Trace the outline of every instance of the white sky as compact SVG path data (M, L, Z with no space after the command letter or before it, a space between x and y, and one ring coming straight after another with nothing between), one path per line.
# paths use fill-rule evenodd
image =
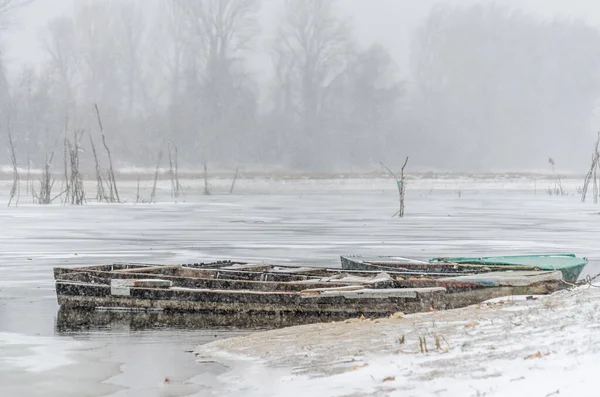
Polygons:
M468 4L478 1L492 1L486 0L339 0L340 11L354 22L356 36L365 43L377 41L385 45L399 63L403 76L407 71L407 59L412 31L418 26L432 6L437 3ZM42 28L52 17L71 12L73 0L36 0L34 3L16 12L11 30L5 35L3 46L9 73L13 74L23 62L35 62L43 57L38 40ZM600 27L600 2L592 0L496 0L496 3L517 6L543 16L580 17L592 24ZM269 34L275 27L278 15L281 13L284 0L263 0L262 13L264 37L259 43L266 45Z

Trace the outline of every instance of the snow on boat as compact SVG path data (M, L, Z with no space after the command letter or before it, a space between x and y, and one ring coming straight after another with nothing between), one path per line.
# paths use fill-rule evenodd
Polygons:
M121 264L54 269L57 299L61 309L160 311L173 312L269 314L311 316L326 316L331 319L363 316L384 316L399 312L410 313L463 307L501 296L545 294L554 292L562 286L561 273L557 271L539 272L499 272L467 276L405 278L397 274L385 272L347 272L341 269L332 269L225 262L215 264L165 265Z

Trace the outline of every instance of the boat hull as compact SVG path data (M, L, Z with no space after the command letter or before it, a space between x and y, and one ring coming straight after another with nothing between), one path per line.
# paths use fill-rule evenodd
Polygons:
M117 294L106 285L59 282L55 284L58 302L63 309L90 309L123 308L147 310L162 310L172 312L238 313L253 314L277 314L328 315L342 318L361 316L384 316L397 312L412 313L426 311L432 308L439 310L446 309L445 288L423 288L407 289L388 294L382 294L377 290L331 295L245 291L225 290L218 290L131 288L125 293Z

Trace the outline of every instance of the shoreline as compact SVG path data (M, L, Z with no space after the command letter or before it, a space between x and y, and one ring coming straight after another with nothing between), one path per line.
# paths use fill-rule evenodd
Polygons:
M466 308L377 319L355 319L338 322L297 326L218 341L197 347L195 351L199 362L215 362L231 367L230 371L221 376L221 382L238 385L254 392L245 395L275 396L285 389L288 397L304 395L307 390L320 395L340 396L401 395L419 396L442 395L523 395L523 390L537 390L535 395L546 396L560 390L559 394L585 396L593 376L593 368L600 363L600 334L592 330L600 327L600 289L585 286L533 299L518 296L496 299ZM261 383L260 379L274 379L269 385ZM249 367L255 368L246 376ZM296 394L292 390L303 390Z
M275 172L251 169L240 169L237 173L237 179L254 180L293 181L306 180L319 181L323 180L368 179L394 179L384 170L361 171L317 172L280 170ZM472 179L476 181L503 180L554 180L554 175L550 172L510 171L504 172L466 172L415 171L406 173L406 180L455 180ZM130 167L132 168L115 168L115 176L118 181L154 180L156 169L152 168ZM196 169L183 168L178 171L179 180L204 180L204 174L200 167ZM221 179L232 180L236 175L236 169L212 169L208 168L209 179ZM12 181L13 177L12 167L0 166L0 180ZM585 174L568 172L560 174L560 178L564 180L574 179L583 181ZM80 172L85 181L96 181L95 170L86 169ZM58 182L64 180L64 169L52 169L51 172ZM170 169L162 167L158 171L159 179L170 179ZM37 181L42 173L42 169L30 169L29 174L32 180ZM22 181L27 180L28 170L19 166L18 170Z

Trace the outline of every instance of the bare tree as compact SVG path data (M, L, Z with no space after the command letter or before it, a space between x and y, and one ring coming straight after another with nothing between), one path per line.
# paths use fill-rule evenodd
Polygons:
M236 56L248 49L257 28L256 21L256 15L259 5L258 0L205 0L201 2L194 0L174 0L186 16L186 26L193 39L193 44L197 46L197 56L206 77L211 73L220 72L215 67L224 66L229 67L229 63L234 61Z
M154 202L154 201L156 194L156 190L158 179L159 179L160 165L163 155L163 147L162 143L159 149L158 156L158 158L156 168L153 185L151 192L150 198L150 202ZM138 192L139 192L139 180L138 182ZM139 197L139 193L138 193L138 197Z
M122 57L124 40L119 35L120 31L117 25L114 9L114 2L99 2L87 0L75 2L74 25L77 42L78 55L81 61L79 69L84 83L81 87L81 95L90 102L98 103L107 114L107 109L120 108L125 102L127 86L125 82L126 74L123 70Z
M85 204L85 195L83 181L83 177L80 170L80 154L82 150L81 145L81 139L83 135L83 130L78 130L73 132L73 141L66 139L66 144L68 149L69 167L69 172L68 195L67 202L77 205L81 205Z
M295 142L301 149L299 154L300 159L304 159L315 143L320 127L319 123L321 108L329 86L344 72L346 57L349 50L349 29L346 22L335 17L334 2L327 0L307 0L303 1L287 0L286 5L286 16L278 32L278 37L274 47L273 59L285 105L293 107L301 122L300 128L303 132L300 142Z
M39 182L39 192L36 192L32 187L33 200L39 204L46 205L51 204L56 197L52 197L52 189L54 185L55 179L52 178L52 174L50 169L52 161L54 156L54 152L50 153L52 154L46 156L44 163L44 167Z
M182 187L179 180L178 167L178 149L176 145L173 145L168 141L167 146L169 158L169 171L171 182L171 196L177 198L182 194ZM172 151L172 146L174 147Z
M559 174L556 173L555 165L555 161L550 157L548 161L552 168L554 180L554 187L549 189L548 191L551 196L553 194L558 195L564 195L564 192L561 179Z
M97 191L96 198L98 202L106 201L109 202L112 200L107 196L106 191L104 184L104 180L97 153L93 138L91 134L88 134L89 136L91 146L95 164L95 170L97 186Z
M141 83L145 69L140 66L143 57L142 50L143 43L145 37L146 25L143 10L134 2L114 1L110 3L114 20L114 27L119 38L120 46L117 48L118 54L117 62L124 76L123 81L126 86L125 97L126 108L130 114L134 111L134 107L139 103L138 98L145 96L144 88L144 84Z
M181 117L183 101L182 95L184 87L184 64L186 53L190 48L188 32L185 22L187 18L182 8L174 1L167 1L157 0L154 5L155 18L151 21L152 27L149 32L153 44L152 50L146 57L153 74L157 77L153 92L155 93L154 97L158 104L164 103L166 107L167 119L166 123L169 128L170 139L182 139Z
M186 81L186 96L194 98L193 107L187 110L188 115L193 117L186 122L192 129L189 135L196 134L196 151L200 152L204 161L208 161L216 153L227 153L234 156L242 144L236 132L248 127L255 114L256 104L256 96L253 82L244 67L244 56L257 32L256 16L260 3L256 0L175 0L184 17L184 24L191 48L186 50L184 58Z
M405 201L405 193L406 189L405 182L405 168L408 162L409 157L407 156L403 165L401 169L401 173L400 178L397 177L393 171L392 171L386 166L382 163L380 163L389 173L395 180L396 182L399 195L399 210L391 217L395 217L397 214L400 218L404 217Z
M585 177L583 186L582 191L582 196L581 201L585 203L588 188L590 182L593 178L594 186L594 203L597 203L598 199L597 185L596 176L596 171L599 166L600 156L599 148L600 142L600 131L595 145L595 149L592 158L592 164L588 172Z
M421 27L416 30L412 47L414 107L417 119L415 129L419 145L415 145L416 155L434 159L439 166L476 169L503 168L516 163L523 167L534 167L547 159L543 153L557 153L556 163L580 161L583 166L582 156L574 156L567 160L570 153L581 153L585 148L585 138L573 139L573 131L586 132L600 91L600 58L589 53L588 48L600 41L600 32L577 19L541 20L534 15L499 2L471 2L460 5L441 4L433 8ZM492 146L495 150L481 150Z
M54 77L60 92L64 97L65 105L68 107L65 112L69 110L74 104L74 87L80 64L80 58L77 54L77 44L73 21L71 18L62 16L51 20L47 26L46 31L41 40L44 48L49 57L48 71Z
M0 30L5 30L10 23L10 16L12 12L16 9L26 6L34 2L36 0L0 0Z
M108 158L109 162L108 177L108 186L110 194L111 201L121 202L120 201L119 193L118 193L114 171L111 153L107 144L104 130L99 110L97 104L94 105L101 134L102 143L106 151Z

